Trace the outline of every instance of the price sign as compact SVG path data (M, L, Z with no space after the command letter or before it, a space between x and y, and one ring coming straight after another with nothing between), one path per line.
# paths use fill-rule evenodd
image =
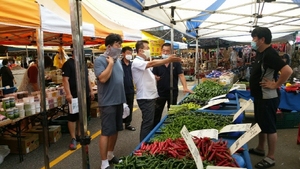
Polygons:
M246 102L248 103L244 103L246 104L241 107L243 108L240 108L238 112L234 114L233 119L234 122L240 115L240 114L244 112L247 107L252 103L254 102L250 99Z
M221 129L219 133L235 132L248 131L250 128L252 124L250 123L245 123L241 124L233 124L227 125Z
M230 167L216 166L207 166L206 169L238 169L235 167ZM245 168L237 168L240 169L247 169Z
M218 140L218 130L214 129L201 129L203 130L198 130L192 131L191 130L190 135L200 138L202 138L206 137L211 138Z
M197 169L203 169L203 163L199 152L193 140L191 135L190 135L188 130L185 125L184 125L180 132L181 135L184 139L194 159L197 167Z
M198 109L201 110L202 110L210 107L216 105L226 102L230 102L229 101L228 99L217 99L219 100L215 100L211 101L206 105Z
M261 130L258 124L257 123L251 127L250 130L249 130L246 132L233 143L229 149L230 149L230 153L233 154L241 147L245 144L255 136L261 132Z

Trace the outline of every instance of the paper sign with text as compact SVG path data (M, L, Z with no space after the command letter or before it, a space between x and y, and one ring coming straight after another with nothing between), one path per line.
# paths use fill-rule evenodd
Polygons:
M226 94L221 95L217 96L216 96L210 99L211 100L216 100L217 99L226 97Z
M253 102L250 98L238 111L238 112L234 114L233 118L233 122L234 121L238 118L240 114L244 112L247 107L249 107L249 105Z
M227 125L220 130L219 133L235 132L248 131L251 127L252 124L250 123L245 123L241 124L233 124Z
M239 86L234 86L236 87L232 87L229 91L230 92L234 90L240 89L239 88Z
M184 139L194 159L197 167L197 169L203 169L203 163L199 152L193 140L191 135L190 135L188 130L185 125L184 125L180 132L181 135Z
M214 129L201 129L203 130L198 130L192 131L191 130L190 135L200 138L208 137L214 139L218 140L218 130Z
M211 101L210 102L209 104L204 106L198 109L201 110L202 110L210 107L216 105L226 102L230 102L229 101L228 99L220 99Z
M238 169L235 167L230 167L216 166L207 166L206 169ZM237 168L240 169L247 169L245 168Z
M75 114L79 112L78 99L79 98L72 98L72 102L73 103L69 104L69 113L71 114Z
M255 125L254 125L240 137L233 143L229 149L230 149L230 153L233 154L240 148L250 140L254 137L261 132L261 130L257 122Z

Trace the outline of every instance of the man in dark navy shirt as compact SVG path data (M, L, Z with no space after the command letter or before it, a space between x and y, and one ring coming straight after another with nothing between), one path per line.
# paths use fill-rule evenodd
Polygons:
M132 65L131 60L133 59L132 57L132 53L133 51L131 47L125 46L127 47L122 48L122 54L123 58L121 62L122 62L122 65L124 73L124 86L126 97L126 102L129 108L130 112L129 116L126 117L123 121L124 124L125 122L125 129L133 131L137 130L135 128L131 126L132 116L133 107L134 97L134 88L132 76L131 65Z
M192 91L187 88L186 80L185 79L182 68L181 63L177 62L173 62L173 98L170 98L170 89L171 91L170 84L170 65L168 64L153 68L153 74L154 74L157 81L157 87L159 98L157 98L156 103L154 122L153 127L154 127L158 124L161 119L162 113L166 103L167 101L168 107L169 110L171 104L177 104L178 90L178 80L179 78L181 82L183 87L183 91L185 92L192 93ZM169 43L164 43L162 46L162 59L164 59L168 58L171 54L171 44Z

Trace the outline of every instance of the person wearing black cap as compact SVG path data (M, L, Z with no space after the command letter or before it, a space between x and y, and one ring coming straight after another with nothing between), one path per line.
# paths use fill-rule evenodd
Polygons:
M72 57L67 60L63 65L62 68L63 84L66 96L66 99L69 104L73 103L72 102L72 98L77 98L77 80L76 75L75 62L74 58L75 58L73 50L73 45L71 45L72 55ZM79 138L80 133L79 120L79 113L73 114L68 113L68 127L71 137L71 141L69 147L70 150L76 150L77 146L77 142ZM90 117L90 108L91 100L95 99L94 98L94 95L92 91L91 83L89 81L87 68L85 73L86 77L86 97L87 95L86 105L88 120ZM77 126L77 136L76 133L76 124Z

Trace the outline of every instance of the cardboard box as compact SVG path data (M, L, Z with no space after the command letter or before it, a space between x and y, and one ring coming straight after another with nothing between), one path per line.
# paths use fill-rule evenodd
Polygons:
M61 137L62 133L61 132L61 126L59 125L51 125L53 126L48 126L49 132L48 130L48 135L49 141L50 143L54 143L58 141ZM43 127L41 126L34 126L29 130L26 132L30 133L34 133L38 134L40 142L40 143L44 143L43 140L44 142L44 138Z
M97 101L92 101L91 104L90 108L98 108L99 106Z
M39 136L36 134L28 133L24 133L26 134L22 134L21 139L21 150L22 154L26 154L34 150L39 147ZM18 144L17 137L13 136L3 135L5 136L0 137L0 144L7 145L8 145L11 152L12 153L17 154L19 153L18 148Z
M97 118L100 117L100 110L97 106L97 108L91 108L90 112L91 110L90 114L91 112L91 117L93 118Z

